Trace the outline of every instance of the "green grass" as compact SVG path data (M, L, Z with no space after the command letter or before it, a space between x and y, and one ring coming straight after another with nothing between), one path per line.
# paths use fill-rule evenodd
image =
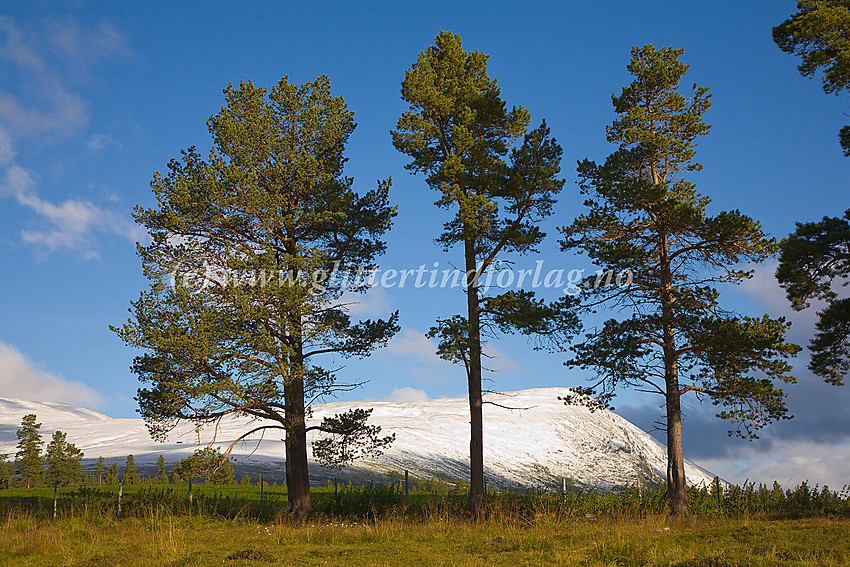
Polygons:
M815 518L797 520L699 519L672 521L663 516L593 520L560 518L545 514L524 521L492 519L477 527L456 519L435 517L417 521L396 517L364 522L319 522L298 526L286 522L258 523L241 519L232 520L181 516L151 510L147 515L120 520L97 518L66 518L53 523L24 513L7 515L0 526L0 565L111 566L159 565L170 566L231 565L558 565L640 566L655 565L722 567L742 565L845 565L850 563L850 521Z
M185 486L125 486L120 518L117 514L117 487L61 488L57 521L53 521L53 489L0 489L0 565L114 566L151 565L177 566L218 565L542 565L724 567L743 565L850 565L850 504L844 495L802 485L793 490L751 486L734 488L721 495L696 488L690 492L691 517L673 520L665 515L664 486L644 491L521 494L506 492L488 496L488 520L480 525L469 524L465 495L459 492L412 492L409 509L400 485L323 488L313 489L314 516L308 524L296 524L287 517L285 487L266 487L262 503L256 486L195 486L190 509Z

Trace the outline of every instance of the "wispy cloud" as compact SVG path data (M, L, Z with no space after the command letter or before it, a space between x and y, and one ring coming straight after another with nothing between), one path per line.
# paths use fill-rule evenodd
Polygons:
M61 74L49 64L38 48L38 38L15 26L9 18L0 18L0 37L4 40L0 45L0 58L15 67L25 81L17 83L26 93L27 97L16 96L4 89L0 91L0 121L19 137L27 137L51 135L65 135L77 131L88 123L88 111L81 97L67 89Z
M91 152L96 152L101 151L110 146L115 146L119 148L121 147L121 143L111 135L107 134L93 134L86 143L86 148Z
M418 401L422 401L430 399L427 393L423 390L410 387L404 387L400 388L394 388L390 394L383 399L386 401L397 402Z
M53 401L62 402L90 407L98 407L102 402L102 398L98 393L82 383L66 380L39 367L22 353L12 346L0 340L0 392L3 396L36 401Z
M12 162L15 157L14 145L11 137L5 128L0 127L0 166L4 166Z
M409 357L419 362L434 365L450 364L436 355L437 343L418 330L410 328L406 328L388 343L387 352L395 355ZM482 364L487 370L496 371L513 371L520 370L521 366L514 360L500 352L497 348L490 343L484 343L482 350L483 357Z
M88 29L82 29L73 17L68 16L64 18L50 18L45 25L49 44L55 56L66 60L80 67L87 68L102 59L118 54L127 54L129 50L122 36L107 20L103 20L95 27Z
M105 21L96 29L81 29L73 19L49 21L43 36L18 27L8 18L0 17L0 62L4 61L18 73L23 80L16 83L19 88L16 95L0 87L0 166L4 167L0 183L0 198L13 198L21 206L33 212L34 217L20 234L23 241L34 246L42 256L63 249L75 251L85 258L97 258L96 233L102 233L121 236L133 242L145 240L146 234L130 220L126 212L104 207L85 199L69 198L63 201L52 201L39 196L36 185L37 173L16 163L16 142L37 136L41 143L53 137L80 133L89 122L88 110L82 97L68 89L64 75L69 74L68 65L86 68L100 59L127 50L119 33ZM121 145L111 134L93 134L85 145L91 151L99 151L111 145Z
M0 122L8 126L20 137L66 135L77 132L89 123L89 111L82 97L67 87L69 82L76 81L100 60L119 54L126 54L128 49L120 33L105 20L96 27L83 30L72 17L50 20L38 31L20 28L9 17L0 17L0 61L4 61L14 69L22 80L5 83L17 85L17 96L5 88L0 88Z
M51 253L60 249L66 249L78 252L85 258L98 258L94 239L95 234L100 232L121 236L132 242L142 241L147 237L142 229L120 213L102 208L88 201L69 199L59 203L55 203L42 199L37 195L33 172L16 165L8 166L0 181L0 197L12 197L22 206L28 208L37 214L34 227L22 230L21 236L24 241L35 246L43 253Z
M389 341L386 352L394 355L410 357L417 361L432 364L442 364L446 362L437 356L436 352L437 348L437 344L426 336L425 334L415 329L405 328L402 332Z
M438 347L437 343L418 330L411 328L405 328L388 342L387 348L382 350L379 356L388 355L405 359L399 362L393 361L394 365L403 367L405 374L417 381L428 383L439 383L445 381L447 377L464 371L462 366L457 366L439 357L436 352ZM502 353L489 343L484 345L482 363L483 369L495 372L503 372L516 371L522 369L517 362Z

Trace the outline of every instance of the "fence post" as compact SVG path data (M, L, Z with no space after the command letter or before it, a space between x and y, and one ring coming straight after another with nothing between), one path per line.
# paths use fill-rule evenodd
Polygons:
M193 480L190 475L190 477L188 481L189 489L188 496L189 512L190 517L192 513L193 493Z
M260 496L260 500L261 504L263 502L264 492L264 488L263 475L259 473Z
M719 479L719 476L716 476L714 480L715 480L715 484L717 497L718 506L722 509L722 494L721 487Z
M117 517L121 518L120 517L121 513L121 508L123 492L123 479L122 477L119 481L118 502L117 513Z
M408 470L405 470L405 488L406 500L406 504L409 509L410 506L410 501L409 480L409 474Z
M53 520L56 521L57 517L57 499L58 479L54 484L54 491L53 512Z

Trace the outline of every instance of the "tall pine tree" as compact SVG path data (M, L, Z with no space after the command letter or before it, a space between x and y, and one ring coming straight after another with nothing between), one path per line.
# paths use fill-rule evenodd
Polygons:
M135 464L134 455L131 454L127 456L125 466L123 480L124 485L134 485L140 483L140 478L137 471Z
M49 486L67 486L79 484L84 478L82 464L83 453L74 445L67 442L65 433L57 430L53 435L51 440L46 449L45 459L47 467L46 474L46 481Z
M523 107L506 108L495 79L488 77L486 53L464 51L461 37L442 30L407 72L400 93L410 108L402 114L392 135L395 147L412 159L406 168L427 174L427 184L440 193L436 206L454 212L437 241L447 250L459 244L463 250L466 284L466 314L440 319L429 335L439 339L439 356L464 366L467 376L470 413L470 506L474 521L484 518L483 404L482 389L482 340L488 329L521 333L559 343L573 330L577 322L569 307L569 297L556 305L546 304L527 290L510 291L494 297L484 297L480 283L481 275L507 254L532 252L545 235L538 226L541 220L551 214L554 198L565 182L559 179L561 148L550 136L545 122L529 133L530 113ZM510 148L522 138L520 147Z
M147 351L136 359L132 369L147 386L137 394L141 412L154 436L162 436L183 419L202 426L228 416L246 416L269 421L246 430L242 437L273 429L285 431L287 493L292 515L302 519L310 514L307 431L319 430L336 439L359 442L363 453L377 451L392 439L378 436L379 428L366 424L370 411L340 415L334 421L307 426L311 400L356 386L357 380L338 381L335 370L320 367L321 355L364 356L384 344L398 330L397 313L384 320L351 321L341 294L366 288L351 275L371 267L385 246L382 239L396 213L388 202L389 180L379 182L377 188L358 195L352 188L353 180L343 175L345 145L356 124L343 98L332 94L329 79L324 76L299 86L284 78L270 90L245 82L225 89L225 104L207 123L214 144L206 161L192 147L170 163L167 175L155 174L152 184L158 207L136 210L135 219L149 231L153 243L139 250L151 287L132 305L133 319L116 331L127 344ZM357 455L345 449L340 454Z
M166 470L164 457L163 455L159 455L156 462L156 472L157 470L156 482L167 484L169 481L168 476Z
M90 482L99 486L103 485L104 476L105 468L105 460L101 455L96 462L94 470L90 478Z
M788 417L783 394L773 381L794 381L785 358L796 353L800 347L785 342L786 323L781 319L737 315L721 305L716 285L737 283L752 274L736 268L746 262L758 263L776 252L777 243L762 233L759 223L735 210L708 214L709 198L698 193L690 177L703 167L694 160L697 138L710 130L701 117L710 106L708 88L695 86L683 95L679 85L688 67L678 59L684 50L649 46L634 48L628 70L635 79L611 98L617 117L607 129L607 140L619 146L601 165L585 159L578 166L581 191L586 195L587 212L562 229L564 250L582 250L595 262L618 273L630 270L633 276L629 285L593 287L590 302L632 313L628 319L610 319L586 336L585 341L575 347L571 365L595 370L598 376L591 390L604 405L621 386L654 393L663 397L667 439L669 508L673 514L687 513L686 484L683 455L681 398L689 394L706 399L723 408L717 416L731 421L733 432L750 439L769 421Z
M0 489L10 488L12 485L12 481L15 468L14 463L7 461L9 454L0 454Z
M120 476L120 471L117 463L112 463L105 473L104 482L107 486L116 486L119 484Z
M17 446L16 461L17 468L16 473L19 485L28 488L40 486L44 478L43 462L41 452L43 441L38 431L42 425L36 422L37 416L33 414L27 414L22 419L21 426L17 431L18 442Z

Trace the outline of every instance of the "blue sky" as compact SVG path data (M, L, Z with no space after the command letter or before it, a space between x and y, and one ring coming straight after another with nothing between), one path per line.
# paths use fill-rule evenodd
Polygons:
M404 107L398 92L404 73L441 28L461 34L466 48L490 53L490 75L498 78L505 100L529 108L534 124L545 118L564 150L563 175L567 181L539 255L516 260L521 268L543 259L547 269L593 269L586 260L558 253L556 229L582 211L573 167L579 158L603 159L611 150L603 130L613 117L609 96L630 81L625 68L633 45L685 47L684 61L692 66L685 80L709 86L714 106L706 115L712 133L701 140L698 157L706 169L694 178L700 190L713 198L712 211L738 209L761 221L766 232L780 238L793 230L794 222L838 214L847 207L847 161L837 143L837 130L846 122L847 96L825 96L816 81L805 80L796 72L796 60L775 48L769 30L793 12L796 2L599 2L337 3L333 2L161 3L31 2L0 10L0 355L0 395L71 401L120 417L134 416L137 379L128 371L133 355L107 328L126 320L129 303L146 286L134 245L143 235L130 216L134 204L153 205L149 182L181 149L196 145L204 154L211 142L204 121L219 109L226 83L248 79L269 86L285 75L297 83L328 73L335 92L344 95L359 125L347 149L347 172L363 190L392 175L392 201L400 207L382 266L397 269L458 265L460 250L443 253L433 242L446 218L422 178L405 171L406 158L393 149L389 134ZM692 407L685 428L685 453L737 481L788 473L793 481L840 482L836 471L850 469L848 391L828 388L800 369L800 384L788 389L796 419L776 427L755 445L729 440L711 408ZM406 289L375 290L354 311L373 317L399 308L403 330L388 348L365 361L333 361L346 377L370 380L346 399L465 395L463 371L436 359L424 334L436 317L462 311L464 302L459 290ZM492 344L492 389L581 385L584 377L561 366L568 354L535 353L523 339L510 337ZM726 295L731 305L750 314L791 315L794 339L804 345L811 333L812 313L791 314L767 264L752 282ZM658 414L655 400L625 393L616 404L622 413L647 429Z

